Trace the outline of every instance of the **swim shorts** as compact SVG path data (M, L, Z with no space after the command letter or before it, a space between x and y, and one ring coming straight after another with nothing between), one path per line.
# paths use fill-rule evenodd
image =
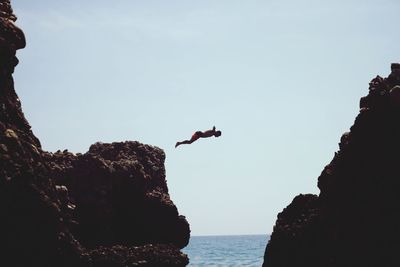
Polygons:
M191 140L196 140L200 138L202 132L200 131L196 131L192 136Z

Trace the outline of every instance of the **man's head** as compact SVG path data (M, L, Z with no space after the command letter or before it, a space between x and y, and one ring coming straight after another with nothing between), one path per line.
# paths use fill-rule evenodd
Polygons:
M216 137L217 137L221 136L222 132L221 134L221 130L220 132L219 130L215 132L214 135Z

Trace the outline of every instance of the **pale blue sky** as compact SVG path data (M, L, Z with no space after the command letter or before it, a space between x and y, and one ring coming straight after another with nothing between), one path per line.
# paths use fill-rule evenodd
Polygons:
M12 4L19 19L16 23L25 31L28 47L18 52L20 63L14 74L17 92L21 98L25 114L46 150L68 149L74 152L86 152L91 143L135 140L158 146L166 151L167 178L171 196L181 214L186 215L194 235L217 234L266 234L271 232L278 213L299 193L319 193L316 180L323 168L332 158L342 133L348 130L358 112L359 98L367 94L368 82L377 75L386 76L390 70L390 62L400 62L398 20L400 2L396 0L342 0L336 1L258 0L203 0L199 1L169 0L119 0L109 1L13 0ZM220 138L203 139L189 146L173 147L176 141L189 138L194 131L210 129L214 125L224 133Z

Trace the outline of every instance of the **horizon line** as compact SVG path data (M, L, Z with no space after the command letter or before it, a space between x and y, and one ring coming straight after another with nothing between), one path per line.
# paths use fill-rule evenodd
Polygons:
M266 234L265 233L263 234L202 234L190 235L190 237L218 237L235 236L268 236L268 237L272 235L270 233Z

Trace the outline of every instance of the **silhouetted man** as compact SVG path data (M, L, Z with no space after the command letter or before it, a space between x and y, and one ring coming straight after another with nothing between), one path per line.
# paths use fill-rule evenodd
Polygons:
M214 136L217 137L221 136L221 131L216 131L215 125L212 129L213 130L208 130L204 132L200 131L196 131L192 136L190 140L186 140L179 142L176 143L175 148L183 144L190 144L199 139L200 138L206 138Z

